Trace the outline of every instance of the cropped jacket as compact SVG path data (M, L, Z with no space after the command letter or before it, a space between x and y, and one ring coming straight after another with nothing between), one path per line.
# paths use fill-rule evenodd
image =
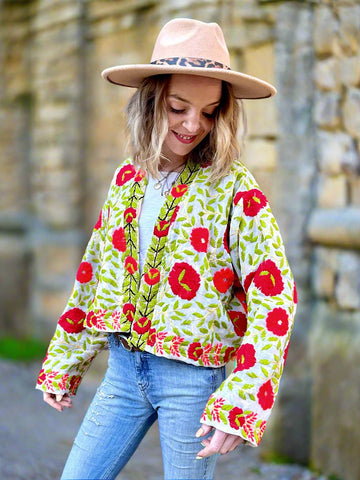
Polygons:
M219 367L235 359L233 371L207 401L201 421L227 432L238 435L254 446L259 444L276 397L284 365L296 307L296 288L285 254L282 239L266 198L245 166L237 160L227 175L216 181L209 181L210 168L189 162L164 201L154 228L143 271L139 270L139 245L138 222L147 181L145 172L136 169L129 158L116 170L108 194L78 270L73 289L50 344L38 379L37 388L46 392L75 394L83 376L96 354L107 346L108 332L126 332L129 344L156 355L204 367Z

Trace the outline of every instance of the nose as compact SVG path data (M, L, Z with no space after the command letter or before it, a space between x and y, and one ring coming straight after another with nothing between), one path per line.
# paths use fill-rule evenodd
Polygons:
M194 112L189 112L183 122L183 125L190 134L194 134L198 132L200 128L200 116L199 112L192 111Z

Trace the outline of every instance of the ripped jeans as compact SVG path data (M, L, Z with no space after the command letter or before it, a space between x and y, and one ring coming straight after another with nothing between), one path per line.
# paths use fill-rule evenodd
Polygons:
M115 336L109 334L109 365L104 378L85 416L75 440L64 469L61 480L87 480L114 479L127 463L152 424L158 419L165 480L212 480L218 454L196 461L196 454L202 449L201 442L204 438L195 438L195 433L200 426L199 420L209 397L224 380L225 368L212 368L195 366L178 361L156 356L146 352L129 352L119 343Z

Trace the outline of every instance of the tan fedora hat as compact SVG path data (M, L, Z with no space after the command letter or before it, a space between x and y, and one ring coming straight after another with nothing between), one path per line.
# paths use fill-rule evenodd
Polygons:
M187 74L203 76L220 79L232 84L234 93L236 98L253 99L265 98L275 95L276 89L270 84L255 77L230 70L230 58L222 30L217 23L205 23L197 20L182 18L178 18L167 22L160 32L155 44L150 64L139 64L115 66L105 69L102 73L103 78L114 84L137 88L146 77L162 74Z

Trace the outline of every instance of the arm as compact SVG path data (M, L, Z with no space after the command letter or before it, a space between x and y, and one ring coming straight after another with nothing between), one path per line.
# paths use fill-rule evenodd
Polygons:
M69 394L75 394L83 377L95 356L107 345L107 337L106 333L88 329L84 325L85 318L94 297L99 279L102 261L103 250L107 227L110 202L109 203L110 193L116 177L116 171L110 189L108 197L101 211L99 219L94 228L77 273L73 289L64 311L59 320L53 337L51 341L39 375L36 388L44 392L44 400L56 409L61 410L63 406L70 406Z
M236 435L255 446L259 444L276 398L285 361L287 347L292 328L296 306L294 281L286 258L283 244L278 227L265 197L260 191L251 176L244 175L244 180L240 183L234 198L230 229L230 250L235 271L246 294L247 316L247 329L241 346L238 351L236 368L210 398L201 420L204 424L231 435Z

